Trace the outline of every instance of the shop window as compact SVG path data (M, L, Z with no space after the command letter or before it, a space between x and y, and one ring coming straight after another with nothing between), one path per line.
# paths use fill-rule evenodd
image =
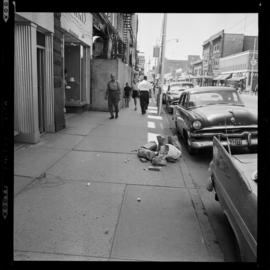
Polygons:
M37 45L44 47L45 47L45 35L42 33L38 31L37 32Z

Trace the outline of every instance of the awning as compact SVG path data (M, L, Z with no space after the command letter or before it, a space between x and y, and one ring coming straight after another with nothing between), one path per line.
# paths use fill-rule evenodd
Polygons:
M245 75L244 77L233 77L227 80L232 81L239 81L245 79L246 79Z
M229 78L229 76L230 78L232 74L231 73L229 74L221 74L214 78L213 80L219 81L220 80L225 80Z

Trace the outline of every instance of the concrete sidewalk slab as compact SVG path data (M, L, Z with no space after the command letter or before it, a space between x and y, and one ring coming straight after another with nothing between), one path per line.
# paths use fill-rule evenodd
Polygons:
M185 186L179 166L174 163L168 163L167 166L162 167L160 171L150 171L146 168L152 164L150 162L146 163L142 163L139 159L136 154L131 154L100 153L73 151L66 155L66 156L47 171L47 173L64 179L77 180L85 180L101 182L123 183L130 184L153 185L166 186L183 187ZM177 162L181 162L181 158L180 160Z
M146 143L148 141L143 139L135 138L125 139L117 137L101 137L89 136L89 137L82 140L82 142L77 145L73 150L92 151L111 152L115 152L115 153L119 152L124 153L131 153L138 149L141 145Z
M14 254L14 261L108 261L108 259L106 258L95 257L85 256L80 256L65 254L55 254L36 252L29 252L15 251Z
M66 125L69 126L77 126L81 124L79 123L90 124L95 124L104 122L107 118L109 114L110 113L103 112L91 111L87 111L79 114L75 114L71 117L67 119L66 120Z
M37 145L34 145L29 147L20 149L14 153L14 174L16 175L23 176L38 177L57 161L66 154L69 150L60 149L56 149L41 147Z
M144 127L143 125L139 128L130 128L125 125L120 125L119 123L115 123L115 125L104 125L100 126L93 130L89 133L88 138L95 137L99 138L100 137L107 137L107 140L113 137L116 138L135 139L133 138L144 140L144 142L147 138L147 135L148 129L146 125Z
M114 258L159 261L209 261L210 258L206 248L201 230L191 203L190 197L187 190L161 187L152 187L128 186L126 192L115 237L114 243L111 256ZM138 197L142 198L140 202L136 201Z
M53 134L49 133L51 134L46 134L46 135L42 137L41 142L42 140L42 147L56 148L63 149L68 149L70 150L80 142L84 137L85 136L72 135L68 134L64 134L56 133L58 134Z
M88 187L87 182L71 182L65 181L55 178L46 178L37 181L29 188L18 195L14 201L14 249L19 251L40 252L59 254L67 254L79 256L109 257L112 243L112 239L117 221L124 191L124 185L99 183L92 183Z
M87 136L91 131L92 130L99 126L99 124L94 124L90 125L86 124L88 125L81 125L77 127L74 127L68 126L57 133L62 134L76 135L81 136Z
M33 178L28 177L14 176L14 196L16 196L18 192L19 192L34 180Z

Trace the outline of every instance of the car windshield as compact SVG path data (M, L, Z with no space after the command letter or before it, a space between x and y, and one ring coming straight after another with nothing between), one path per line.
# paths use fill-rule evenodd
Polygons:
M168 91L173 92L177 92L182 91L188 88L192 88L194 86L190 84L176 84L174 85L170 85L170 90Z
M239 105L243 106L244 104L236 91L230 91L226 90L222 91L218 90L220 91L202 92L191 93L189 103L193 105L190 106L203 106L217 104L222 104Z
M181 87L186 88L192 88L195 86L193 84L189 83L185 83L181 84Z

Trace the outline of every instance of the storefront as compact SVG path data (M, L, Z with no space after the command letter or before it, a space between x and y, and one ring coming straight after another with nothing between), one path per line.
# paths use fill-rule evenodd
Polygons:
M55 132L54 119L54 97L53 74L53 46L54 18L53 13L23 13L19 12L15 14L15 35L14 39L15 43L14 50L14 87L14 129L18 135L14 138L18 142L37 143L40 139L40 134L47 132Z
M90 108L90 64L92 45L92 15L89 13L61 13L60 23L64 34L63 38L64 54L64 65L65 87L65 96L64 94L66 112L75 112Z
M254 90L258 82L258 52L249 50L244 52L243 52L225 57L220 59L220 69L221 75L226 76L230 73L230 77L226 80L228 85L236 88L240 88L243 90L251 91Z

